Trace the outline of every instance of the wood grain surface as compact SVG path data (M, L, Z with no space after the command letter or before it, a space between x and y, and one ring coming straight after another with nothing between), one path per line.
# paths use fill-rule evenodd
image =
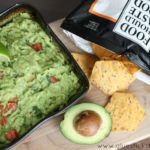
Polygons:
M146 114L145 120L143 122L140 126L137 131L133 132L129 132L113 133L113 132L102 142L96 145L88 146L74 144L65 139L59 130L59 124L62 118L62 116L56 118L48 121L35 131L28 137L25 139L15 147L11 150L100 150L98 149L104 150L111 149L111 150L115 149L119 149L126 145L131 144L146 138L150 137L150 86L147 85L137 80L130 86L129 91L132 91L139 98L140 102L143 106L145 108ZM99 104L104 105L108 102L108 97L106 96L100 91L94 87L92 87L85 97L84 97L82 101L90 101L95 102ZM61 20L59 21L51 24L51 26L55 32L58 36L71 51L79 51L71 41L70 42L59 27Z

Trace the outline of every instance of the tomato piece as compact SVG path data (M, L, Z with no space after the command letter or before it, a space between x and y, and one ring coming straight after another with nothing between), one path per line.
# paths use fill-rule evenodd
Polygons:
M36 43L30 46L37 52L41 51L43 48L41 43Z
M1 120L0 124L3 126L7 124L7 119L4 115Z
M5 137L8 141L12 141L16 139L18 137L18 133L16 129L13 129L5 133Z
M10 99L7 105L7 109L6 110L16 111L17 107L17 105L18 97L13 97L15 98Z
M58 82L58 80L55 76L51 76L50 78L50 82L54 84L54 83Z
M11 111L16 111L17 107L18 103L17 105L18 101L18 97L14 97L12 98L8 101L7 106L3 109L3 113L8 113L6 112L10 111L13 112Z
M9 101L7 105L8 110L16 111L17 107L17 103L14 101Z

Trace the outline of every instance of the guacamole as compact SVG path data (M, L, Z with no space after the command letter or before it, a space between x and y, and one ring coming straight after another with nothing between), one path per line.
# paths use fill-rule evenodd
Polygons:
M48 114L58 109L61 109L64 105L68 103L69 99L76 94L80 87L79 80L73 70L72 66L66 58L62 53L60 48L53 38L48 36L38 23L27 13L24 12L19 14L13 18L10 22L0 28L0 42L9 50L10 58L10 62L0 62L0 146L8 143L12 141L26 132L33 126L42 119Z

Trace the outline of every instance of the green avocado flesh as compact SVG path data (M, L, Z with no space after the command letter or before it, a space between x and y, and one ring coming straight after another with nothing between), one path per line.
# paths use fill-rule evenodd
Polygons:
M79 79L74 72L72 66L66 57L62 54L61 49L52 37L49 37L35 20L27 13L20 13L12 19L13 20L4 26L0 27L0 41L9 51L10 62L0 62L0 147L8 143L27 132L32 127L50 113L60 109L64 107L73 96L80 90L80 86Z
M1 42L0 45L0 61L3 62L10 61L9 55L9 51Z
M83 103L72 107L66 112L64 116L64 120L62 121L60 125L60 129L63 135L68 139L74 143L81 144L96 144L103 140L104 139L108 136L110 132L112 127L112 123L111 118L108 112L101 106L97 104L91 103ZM91 136L84 136L78 132L77 131L75 128L74 124L74 120L78 115L87 110L90 111L92 111L99 115L101 119L101 124L98 130L95 135Z

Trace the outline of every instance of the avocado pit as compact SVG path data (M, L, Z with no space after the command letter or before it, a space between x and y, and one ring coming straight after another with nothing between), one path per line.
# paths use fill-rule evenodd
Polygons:
M84 111L82 112L77 116L75 117L74 124L76 131L80 134L84 136L94 136L98 131L100 127L101 123L101 118L96 112L87 110L88 111Z

